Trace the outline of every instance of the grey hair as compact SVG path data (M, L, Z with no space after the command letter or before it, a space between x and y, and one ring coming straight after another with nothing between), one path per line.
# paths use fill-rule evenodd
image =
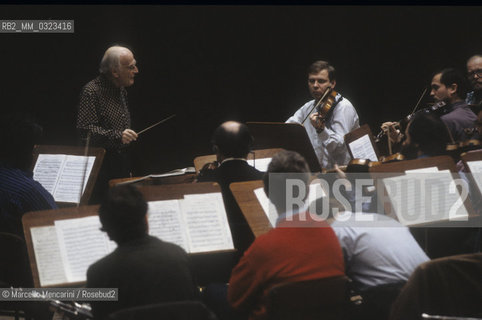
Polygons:
M112 69L118 69L120 66L120 57L124 52L129 51L129 49L124 47L118 46L112 46L106 50L102 59L100 63L99 71L101 74L108 75L111 73Z
M482 58L482 55L481 54L477 54L472 56L466 61L468 62L477 58Z

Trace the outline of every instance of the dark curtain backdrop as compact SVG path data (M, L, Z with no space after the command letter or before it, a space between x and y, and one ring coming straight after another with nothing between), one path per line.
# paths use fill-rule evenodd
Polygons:
M451 65L464 70L466 58L476 53L482 53L481 7L417 6L247 6L82 5L70 6L48 5L0 5L0 19L75 19L75 34L0 34L0 90L1 112L26 111L36 116L45 129L43 144L76 145L75 119L79 93L82 86L96 76L99 62L106 48L114 44L123 44L133 49L140 71L135 83L128 91L134 130L139 130L171 114L177 114L176 118L142 135L132 148L135 153L135 175L141 175L190 166L195 156L211 153L210 136L215 127L225 120L252 121L284 121L310 98L306 86L306 68L313 60L326 59L337 68L337 90L350 100L357 110L362 124L368 123L376 134L382 121L399 120L410 112L435 70Z

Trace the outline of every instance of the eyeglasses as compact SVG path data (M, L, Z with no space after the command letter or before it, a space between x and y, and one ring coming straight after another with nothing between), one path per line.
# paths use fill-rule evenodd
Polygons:
M482 69L478 69L467 73L468 77L472 77L476 75L479 77L482 77Z

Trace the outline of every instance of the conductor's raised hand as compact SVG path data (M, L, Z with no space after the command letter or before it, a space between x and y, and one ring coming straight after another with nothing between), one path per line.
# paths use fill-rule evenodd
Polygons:
M130 129L125 129L122 133L122 143L124 144L128 144L132 142L132 141L136 141L138 136L136 132Z

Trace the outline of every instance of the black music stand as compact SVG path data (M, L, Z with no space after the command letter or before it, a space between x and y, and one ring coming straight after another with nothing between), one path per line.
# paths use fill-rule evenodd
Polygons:
M312 172L321 172L321 168L320 164L307 133L303 125L295 123L263 122L246 122L247 125L254 139L253 148L254 149L282 148L282 149L295 151L301 154L307 162Z

